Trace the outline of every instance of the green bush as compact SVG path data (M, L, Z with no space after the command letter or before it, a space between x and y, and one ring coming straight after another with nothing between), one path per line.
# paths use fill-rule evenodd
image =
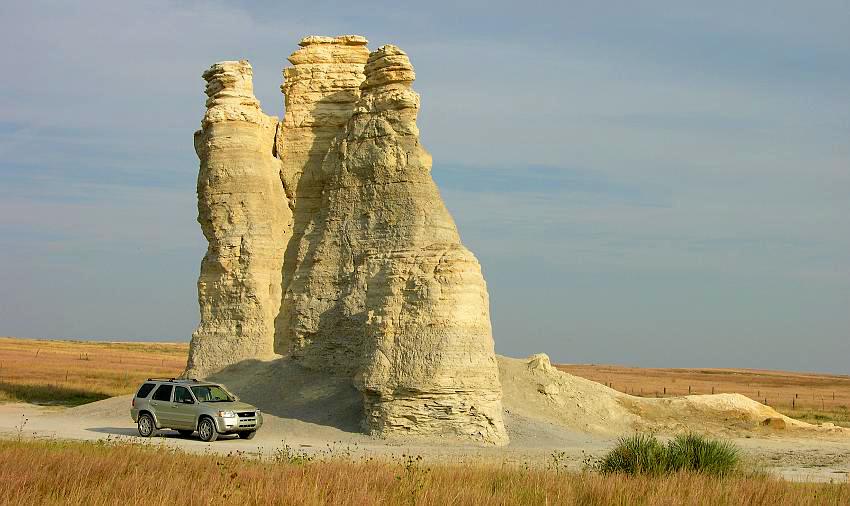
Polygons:
M734 445L726 441L713 440L697 434L680 435L668 442L665 447L653 434L636 434L632 436L620 438L616 446L599 461L596 467L601 473L649 474L655 475L680 471L687 471L722 476L735 471L739 468L740 452Z
M685 434L676 437L667 444L667 469L672 472L681 470L698 472L715 475L725 475L736 470L740 460L740 452L733 444L727 441L713 440L697 434Z
M636 434L632 436L620 438L617 445L607 454L601 460L598 465L599 470L603 473L652 474L660 474L664 472L666 467L666 449L653 434Z

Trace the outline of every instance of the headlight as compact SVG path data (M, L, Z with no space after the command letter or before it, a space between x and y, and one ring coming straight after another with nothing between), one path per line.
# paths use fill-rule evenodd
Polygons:
M220 417L227 418L231 418L236 417L236 414L232 411L219 411L218 414Z

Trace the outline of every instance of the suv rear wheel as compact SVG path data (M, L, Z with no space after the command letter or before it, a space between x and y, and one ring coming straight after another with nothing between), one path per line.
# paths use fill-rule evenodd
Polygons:
M256 433L256 431L245 431L243 432L239 432L238 435L240 439L244 439L248 440L253 439Z
M139 416L137 424L138 431L141 437L151 437L155 430L155 424L153 419L151 415L144 413Z
M218 433L214 421L207 417L203 417L200 422L198 429L200 439L205 442L212 442L216 440L218 436Z

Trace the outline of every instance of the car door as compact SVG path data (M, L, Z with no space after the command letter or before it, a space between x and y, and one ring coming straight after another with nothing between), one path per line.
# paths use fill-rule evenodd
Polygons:
M173 411L171 399L173 389L173 385L169 384L162 384L154 391L149 404L160 427L172 427L174 422L172 411Z
M196 402L189 389L182 386L175 386L173 399L172 409L174 428L187 429L195 429L195 424Z

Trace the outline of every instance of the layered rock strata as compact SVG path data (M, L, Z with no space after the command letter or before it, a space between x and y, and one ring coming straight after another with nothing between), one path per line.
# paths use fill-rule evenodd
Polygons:
M495 444L507 442L501 411L501 391L490 326L488 294L478 261L465 247L430 175L431 158L421 145L416 124L420 98L411 88L415 75L406 53L389 44L370 54L360 36L304 38L284 72L285 116L281 123L262 113L252 91L250 66L245 62L221 62L206 72L208 108L195 142L201 165L198 184L199 220L209 243L198 286L202 321L192 339L188 373L203 376L240 361L270 357L275 350L306 369L353 382L363 399L365 428L374 435L447 435Z
M366 427L375 435L419 434L424 435L445 434L503 444L507 439L501 415L501 390L491 334L488 296L478 261L461 243L454 221L445 207L430 173L431 157L420 144L416 122L420 97L410 88L415 74L406 54L390 44L370 54L353 116L332 144L322 166L323 196L316 224L303 236L308 252L297 267L284 305L298 323L290 329L298 338L300 359L307 367L356 376L355 383L364 396Z
M288 58L292 66L283 70L284 81L281 89L285 96L286 111L277 136L276 148L278 156L282 159L281 178L294 213L293 226L293 239L286 254L286 260L282 274L284 291L289 299L301 299L303 286L290 287L293 273L309 253L309 246L301 237L314 226L320 208L323 185L322 164L332 140L340 133L353 112L355 103L360 95L360 85L365 78L364 67L369 55L366 38L355 34L336 37L309 36L301 40L299 49ZM279 353L298 353L313 328L301 325L304 320L284 307L278 319L274 346Z
M243 360L273 356L274 321L281 304L281 272L284 252L290 235L287 231L292 217L279 177L281 162L273 155L277 118L265 115L253 93L252 69L248 61L226 61L215 64L202 75L206 81L207 107L200 130L195 133L195 148L200 161L197 190L198 200L198 221L208 242L207 252L202 262L198 288L200 323L192 338L186 375L201 377Z

